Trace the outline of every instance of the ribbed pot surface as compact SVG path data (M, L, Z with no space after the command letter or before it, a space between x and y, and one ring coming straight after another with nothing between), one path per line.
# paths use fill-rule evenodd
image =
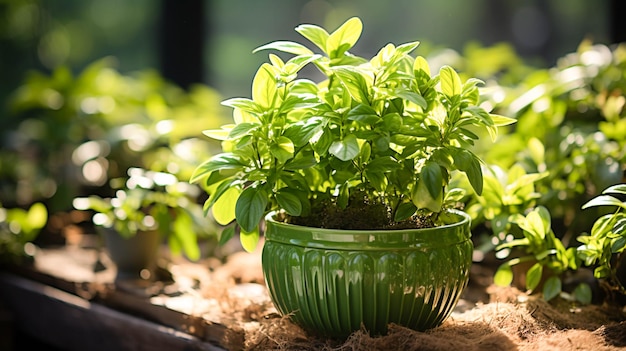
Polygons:
M442 227L423 229L383 231L352 231L311 228L280 223L273 220L268 216L265 242L262 256L264 276L272 299L278 310L284 315L290 315L293 321L309 332L328 337L345 337L362 326L373 335L386 334L388 323L395 323L412 329L421 331L438 326L451 314L468 282L473 246L470 236L470 218L465 213L456 211L449 214L458 221Z

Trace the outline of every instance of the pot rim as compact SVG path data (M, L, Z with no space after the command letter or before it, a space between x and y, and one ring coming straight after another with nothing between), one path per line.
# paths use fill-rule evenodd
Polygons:
M430 228L409 229L371 230L353 230L333 229L309 227L280 222L275 220L276 211L271 212L266 215L266 225L265 236L266 240L305 247L325 249L375 250L386 249L393 249L397 250L430 247L443 247L458 244L470 239L471 235L470 229L471 218L466 212L451 209L446 211L455 216L458 221L452 223Z

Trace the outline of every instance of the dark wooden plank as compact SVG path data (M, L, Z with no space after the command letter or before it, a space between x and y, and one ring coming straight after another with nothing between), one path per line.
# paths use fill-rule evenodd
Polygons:
M89 301L98 303L129 315L150 321L196 337L216 345L231 347L244 344L244 332L238 328L229 327L220 321L207 319L202 317L191 315L159 305L153 304L150 299L155 291L159 291L162 282L155 282L145 286L137 286L132 283L119 285L113 284L114 272L109 267L96 273L93 269L96 263L97 253L93 250L71 247L40 249L35 257L35 264L13 267L12 271L18 275L77 296ZM111 264L105 261L105 266Z
M189 334L114 310L101 304L89 301L80 297L46 285L13 274L2 272L0 276L0 296L11 313L18 328L52 345L69 350L139 350L209 350L213 351L226 349L203 341Z

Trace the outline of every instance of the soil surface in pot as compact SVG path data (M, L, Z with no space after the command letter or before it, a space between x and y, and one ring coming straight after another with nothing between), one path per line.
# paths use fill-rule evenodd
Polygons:
M285 220L290 223L305 226L334 229L370 230L385 229L410 229L434 227L434 224L430 218L424 215L415 215L403 221L399 222L394 221L391 209L379 202L374 202L366 198L355 196L350 199L349 204L346 208L342 208L334 202L330 201L320 202L313 208L310 215L299 217L289 217Z

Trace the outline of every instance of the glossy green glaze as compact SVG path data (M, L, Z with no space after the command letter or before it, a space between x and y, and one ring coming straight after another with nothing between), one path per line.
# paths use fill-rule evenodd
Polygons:
M334 230L304 227L276 222L268 215L262 259L264 274L271 298L279 311L310 332L324 336L343 338L364 326L371 334L386 334L388 323L394 323L421 331L438 326L450 315L468 281L473 247L470 237L470 218L464 212L452 212L449 217L455 218L456 222L441 227L415 230L365 231Z

